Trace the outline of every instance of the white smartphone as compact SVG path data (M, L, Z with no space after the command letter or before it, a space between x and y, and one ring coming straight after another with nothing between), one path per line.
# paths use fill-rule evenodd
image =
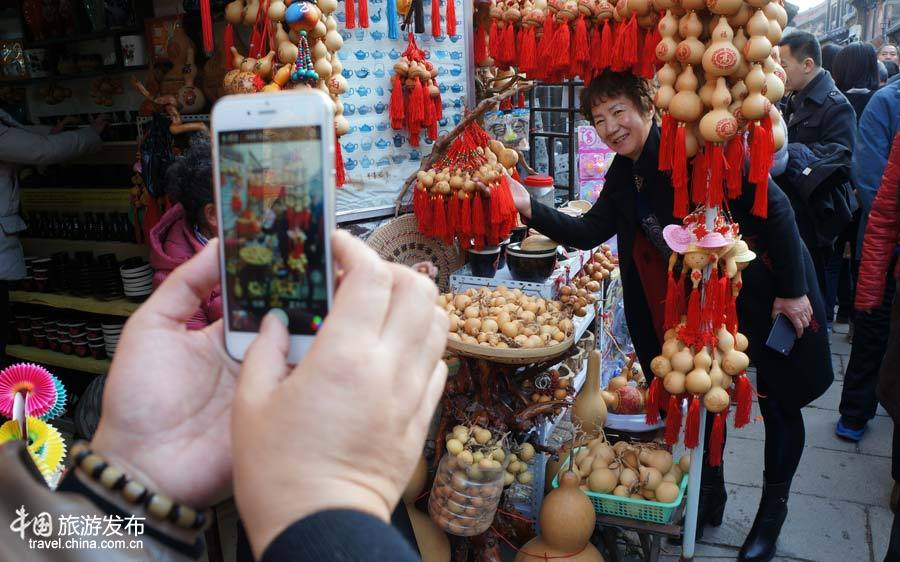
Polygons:
M262 318L272 309L287 321L290 338L289 362L295 363L302 358L331 307L333 291L333 272L329 234L335 228L333 103L322 91L312 89L286 92L223 97L214 107L212 114L212 143L222 279L222 294L226 349L233 358L241 360L258 332Z

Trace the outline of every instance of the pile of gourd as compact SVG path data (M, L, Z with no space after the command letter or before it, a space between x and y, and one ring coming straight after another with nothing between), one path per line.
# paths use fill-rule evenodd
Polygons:
M470 168L444 166L417 172L417 179L416 188L432 195L455 196L461 199L474 194L478 190L490 194L491 187L498 181L503 174L511 172L518 161L518 154L515 150L506 148L500 141L491 140L486 148L480 146L475 149L475 155L471 162L476 164Z
M602 435L576 452L571 468L580 478L582 490L637 499L670 503L676 499L680 491L679 487L684 473L688 472L691 458L685 454L677 463L673 463L672 454L653 443L642 443L630 444L622 440L611 446Z
M531 349L557 346L574 332L574 325L569 314L561 302L528 295L517 289L510 290L501 285L494 290L486 288L468 290L462 294L446 293L438 296L438 305L449 313L449 324L448 339L465 343L500 349L518 348Z

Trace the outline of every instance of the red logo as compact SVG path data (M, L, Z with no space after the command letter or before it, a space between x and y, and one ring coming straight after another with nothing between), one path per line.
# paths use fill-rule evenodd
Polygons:
M715 67L719 69L726 70L734 67L737 63L737 56L733 49L726 48L721 48L713 52L712 61Z
M737 125L735 119L720 119L715 126L715 130L718 135L723 138L731 138L737 133Z
M669 51L668 45L664 42L660 42L656 48L656 52L657 58L661 59L661 60L666 58L668 54L668 49Z
M677 47L675 55L679 61L683 62L690 58L691 54L691 49L686 43L682 43Z

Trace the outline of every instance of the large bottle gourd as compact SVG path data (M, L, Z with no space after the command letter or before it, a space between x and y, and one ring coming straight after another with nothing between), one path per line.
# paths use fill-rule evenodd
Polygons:
M607 418L607 408L600 389L600 362L601 356L599 350L592 350L589 355L586 382L573 403L571 415L573 423L578 427L591 439L597 436L604 426Z

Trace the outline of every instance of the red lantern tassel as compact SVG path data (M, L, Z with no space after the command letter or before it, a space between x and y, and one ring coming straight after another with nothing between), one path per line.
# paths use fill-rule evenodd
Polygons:
M556 29L553 39L552 47L553 53L553 63L552 68L556 70L568 68L570 56L570 40L571 34L569 26L567 22L561 22Z
M520 92L518 96L518 100L517 107L519 109L525 109L526 107L526 99L524 93ZM533 36L534 35L534 31L532 29L531 35Z
M440 12L440 0L432 0L431 7L431 15L430 13L432 28L432 33L433 37L439 37L443 34L441 33ZM360 0L361 2L366 0Z
M335 141L335 182L337 187L343 187L346 182L346 173L342 154L342 150L339 139L336 136Z
M709 165L710 171L710 179L708 191L708 205L714 207L718 207L722 205L725 196L724 189L724 180L726 172L727 163L725 157L722 143L715 143L710 145L710 161Z
M721 466L723 453L725 433L725 429L728 410L727 409L722 412L717 413L714 418L713 425L711 432L709 450L709 465L714 467Z
M692 449L697 447L699 443L699 429L700 415L699 406L700 400L695 394L690 400L687 417L685 425L685 434L684 443L686 448Z
M734 335L738 332L738 321L736 309L736 299L729 284L726 294L725 307L726 307L725 316L725 323L728 330Z
M602 45L602 36L599 26L595 25L592 29L591 34L590 41L592 57L590 63L591 68L594 74L599 73L602 69L603 58Z
M447 222L448 222L448 231L451 237L457 234L459 229L459 223L460 201L455 192L453 192L449 199L449 210Z
M678 311L677 316L679 324L682 317L685 313L686 304L684 299L685 287L686 272L683 270L677 284L677 297L676 302L678 307Z
M648 387L647 400L645 417L645 421L647 424L654 425L658 423L660 418L659 410L660 406L660 392L662 384L661 379L655 376Z
M706 290L704 293L704 301L702 309L702 322L704 330L709 332L708 336L711 338L721 323L718 314L720 309L719 298L718 270L717 266L713 263L710 268L710 276L706 284Z
M503 65L511 66L516 63L517 53L516 54L515 28L512 23L508 22L505 27L502 34L501 52Z
M772 124L771 119L767 114L759 125L754 127L751 140L750 155L750 171L747 178L757 185L754 200L754 204L751 213L762 218L767 218L767 197L768 175L772 163L774 143L772 135Z
M672 155L674 143L675 129L675 123L671 115L668 111L664 111L662 115L661 132L660 140L659 169L662 171L672 170Z
M214 48L214 42L212 21L210 4L210 0L200 0L199 3L201 18L202 35L204 51L208 57L212 56Z
M425 111L426 91L421 80L416 80L411 94L409 99L408 110L408 123L412 132L414 124L416 132L425 124L426 116Z
M359 0L359 10L358 14L359 20L359 26L362 28L368 28L370 24L369 20L368 9L368 0Z
M476 65L481 65L489 56L487 31L484 29L484 25L483 23L476 29L474 41L474 57Z
M590 63L590 45L587 25L583 15L578 18L575 29L574 43L575 61L580 65L584 65Z
M687 311L687 322L685 327L683 339L686 344L692 344L698 341L701 333L701 319L700 292L696 286L691 291Z
M680 398L674 395L670 395L668 403L667 412L665 434L665 442L669 445L673 445L678 442L681 428L682 414Z
M404 99L403 88L399 76L395 75L392 81L392 87L391 98L389 108L389 113L392 129L399 130L403 128L405 119Z
M679 301L683 299L683 293L679 294L678 288L673 271L669 270L668 274L665 307L665 329L669 329L677 325L680 321L680 310Z
M520 47L519 58L519 66L521 71L529 75L536 64L536 40L534 27L526 26L521 29L519 36L519 43Z
M658 67L658 60L656 56L656 47L661 38L658 28L654 26L651 30L647 30L645 35L643 49L641 59L639 66L639 75L649 80L652 80Z
M708 177L709 165L706 151L700 151L694 158L692 164L691 193L691 200L694 205L706 203L708 186Z
M471 206L471 197L465 196L462 202L459 217L458 228L460 235L460 241L465 240L467 244L472 232L471 219L471 215L472 211Z
M741 196L743 177L745 148L744 141L744 136L741 132L728 141L726 149L726 159L730 164L726 175L727 195L729 199L735 199Z
M501 57L500 53L501 39L500 31L498 25L497 20L493 19L492 18L489 30L488 48L489 50L490 56L493 60L495 64L499 64Z
M417 220L419 232L429 237L431 233L431 207L427 190L415 188L413 198L413 208Z
M755 186L756 186L754 200L754 204L751 210L751 213L756 216L763 218L767 218L768 204L768 197L767 193L768 189L768 179L766 179L756 183Z
M609 20L605 20L601 36L601 46L599 55L600 69L606 69L610 67L612 63L614 49L616 41L614 25Z
M230 51L234 44L234 26L230 23L226 25L223 36L223 45L225 65L226 69L230 70L234 68L233 59L233 55Z
M674 195L674 206L673 213L675 217L682 218L687 216L689 210L688 191L687 159L686 152L686 130L684 124L678 124L675 135L675 139L672 158L672 181L675 192Z
M345 26L346 29L353 29L356 27L355 18L355 13L354 0L345 0L345 17L346 21Z
M544 79L549 75L552 61L552 50L553 40L555 33L555 23L552 15L548 13L545 17L542 35L538 44L538 55L543 64L537 64L535 68L535 79Z
M447 34L450 37L456 36L457 32L457 24L456 17L455 0L447 0L446 9L446 16L445 14Z
M626 50L623 59L626 65L626 69L637 75L640 63L640 56L643 46L642 40L644 37L636 21L636 14L633 14L631 22L629 23L630 29L628 40L629 41L625 46Z
M449 241L449 233L446 214L445 204L443 196L437 195L432 198L433 212L433 236L445 241Z
M734 380L735 387L733 398L736 405L736 409L734 423L734 428L741 428L749 424L752 404L752 386L746 373L740 373Z
M480 192L476 191L472 204L472 230L475 240L475 247L480 250L484 244L484 237L487 231L486 226L483 199Z

